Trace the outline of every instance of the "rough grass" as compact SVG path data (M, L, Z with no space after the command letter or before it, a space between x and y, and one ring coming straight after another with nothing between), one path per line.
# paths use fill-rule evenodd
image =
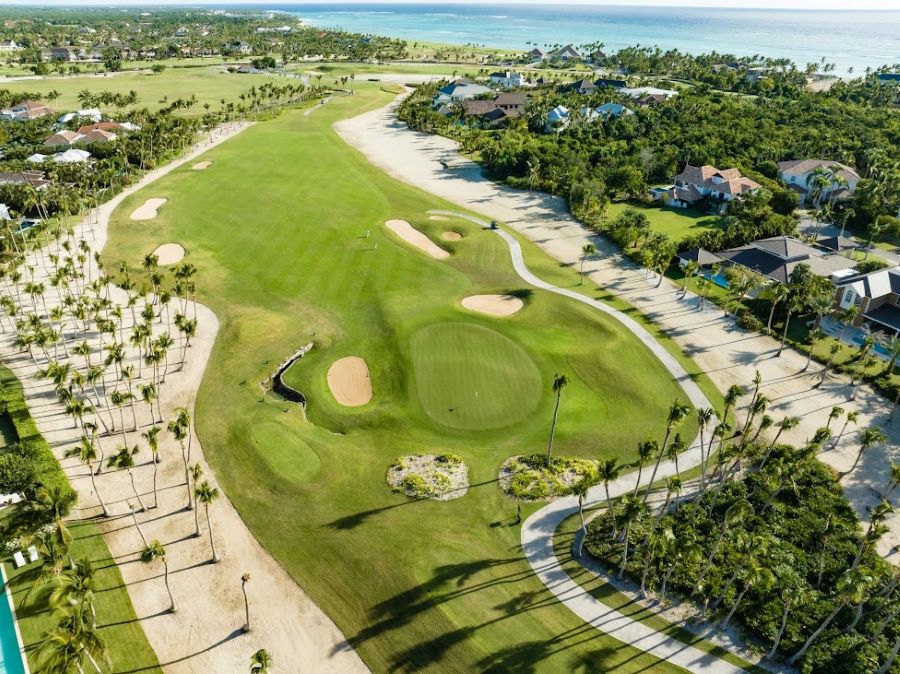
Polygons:
M651 230L665 234L673 241L677 243L687 236L697 234L720 227L720 221L718 217L691 209L681 209L662 206L651 206L636 202L618 202L610 204L606 214L608 220L614 219L626 210L632 208L644 214L649 219Z
M114 218L105 258L109 265L126 258L137 278L140 258L163 241L181 241L190 252L186 260L198 266L200 299L215 309L221 328L197 401L198 430L214 472L257 537L330 615L374 671L481 671L495 669L526 671L679 671L601 634L584 635L584 625L547 592L521 555L513 505L496 484L498 468L507 457L545 446L553 400L549 385L554 370L573 374L563 398L555 454L593 458L631 458L637 442L649 435L662 436L666 408L681 391L654 358L618 323L572 301L535 290L522 314L501 321L464 312L457 302L466 295L521 290L504 241L466 221L430 222L426 211L451 205L391 180L340 141L329 126L338 119L387 102L391 98L375 86L357 82L358 96L335 99L308 118L294 112L253 128L207 154L215 171L179 170L124 202ZM533 359L543 381L535 413L504 429L469 431L436 425L411 394L415 373L409 342L422 327L462 321L487 327L515 343ZM457 453L469 467L470 491L464 498L438 503L390 493L383 481L384 471L399 454L435 452ZM334 360L350 354L366 359L378 395L360 411L339 407L328 393L326 371ZM252 440L255 425L276 422L312 449L322 465L313 479L297 480L308 468L273 467L273 457ZM431 261L380 231L387 218L403 218L435 240L449 225L466 237L445 246L454 253L446 262ZM317 346L288 372L288 382L308 396L307 422L295 406L262 394L258 384L289 354L312 339ZM586 383L567 365L570 352L608 364L609 377ZM127 215L148 196L167 196L167 208L153 221L136 226ZM531 246L528 255L548 267L558 265ZM524 505L523 517L536 506Z

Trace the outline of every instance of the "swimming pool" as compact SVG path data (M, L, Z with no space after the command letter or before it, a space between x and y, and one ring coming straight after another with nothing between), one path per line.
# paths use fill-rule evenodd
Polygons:
M28 668L23 656L23 650L21 638L15 619L13 603L10 590L7 586L4 595L4 599L0 599L0 674L28 674ZM5 569L0 564L0 575L5 586L7 579Z

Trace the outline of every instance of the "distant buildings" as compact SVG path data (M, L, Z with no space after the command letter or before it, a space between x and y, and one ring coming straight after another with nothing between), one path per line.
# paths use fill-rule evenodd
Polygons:
M860 177L854 169L837 161L814 159L804 159L779 162L779 175L789 188L798 193L802 202L808 202L813 200L814 194L818 194L818 201L843 199L851 197L855 192ZM821 176L822 183L817 191L815 186L816 176Z
M45 104L38 101L27 100L0 111L0 118L10 120L27 120L39 118L53 113L54 111Z
M530 86L530 83L525 76L521 73L509 71L493 72L489 75L489 79L492 84L508 89L519 88Z
M464 100L470 100L493 92L490 88L467 79L457 79L439 90L433 101L433 107L437 108L444 104L457 103Z

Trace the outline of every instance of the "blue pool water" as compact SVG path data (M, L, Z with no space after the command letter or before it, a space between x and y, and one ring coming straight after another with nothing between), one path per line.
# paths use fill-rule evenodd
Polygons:
M24 665L12 606L12 599L8 589L0 596L0 674L27 674L26 666ZM6 571L1 569L3 584L6 580Z
M706 278L717 286L727 289L729 288L729 284L724 274L720 272L719 274L713 275L708 271L701 274Z

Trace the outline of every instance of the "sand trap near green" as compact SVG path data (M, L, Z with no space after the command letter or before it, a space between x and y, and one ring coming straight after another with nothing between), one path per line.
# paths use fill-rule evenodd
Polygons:
M385 226L407 243L415 247L435 259L447 259L451 254L436 244L423 233L413 227L407 221L392 219L385 222Z
M159 246L154 252L158 259L158 264L163 265L172 265L182 260L185 254L185 249L180 244L174 243L167 243Z
M520 298L510 295L488 294L490 295L473 295L462 299L461 303L465 308L475 312L498 317L505 317L515 314L523 308L524 303Z
M427 415L439 423L458 429L473 430L499 428L513 424L527 417L537 408L542 396L541 376L530 356L517 344L500 333L476 324L452 322L427 326L412 336L411 349L416 393Z
M332 364L327 373L327 380L329 388L336 401L340 404L347 407L355 407L364 405L372 399L372 389L368 366L363 358L352 356L339 359Z
M150 220L155 218L158 212L158 208L167 202L167 198L151 198L146 200L144 204L137 208L130 216L131 220L138 221Z

